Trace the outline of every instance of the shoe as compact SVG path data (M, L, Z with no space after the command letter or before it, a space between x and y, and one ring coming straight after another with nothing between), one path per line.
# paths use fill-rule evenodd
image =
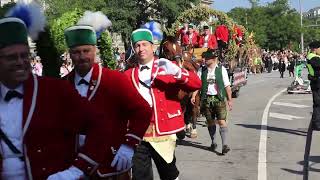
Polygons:
M212 151L216 151L217 147L217 145L218 144L215 143L211 144L210 149Z
M229 152L230 151L230 147L227 145L223 145L222 152L222 154L225 154Z
M190 135L191 138L197 138L197 130L196 129L192 129Z
M191 133L192 127L191 129L191 124L187 124L186 127L185 131L185 135L188 137L191 137Z

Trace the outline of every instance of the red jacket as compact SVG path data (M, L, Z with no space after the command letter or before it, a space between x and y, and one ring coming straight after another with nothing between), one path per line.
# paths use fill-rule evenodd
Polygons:
M105 153L109 155L109 158L105 164L107 165L111 164L115 154L112 154L111 147L117 151L121 144L127 144L134 148L139 142L143 136L149 124L152 113L151 109L147 102L142 98L132 85L127 77L122 73L105 68L100 67L98 64L94 64L93 70L87 96L92 104L101 112L105 113L106 119L104 120L112 123L108 129L115 131L111 137L104 137L109 140L112 140L112 144ZM106 166L99 169L100 174L107 176L117 174L116 169L109 167L111 166ZM75 72L73 71L65 77L74 85ZM101 69L101 80L99 85L99 72ZM97 89L96 93L93 92L96 87Z
M162 70L158 68L156 64L154 64L152 70L152 80L154 77L154 81L151 85L151 94L153 101L153 110L154 116L153 120L155 124L156 133L161 136L162 135L168 135L173 134L180 131L184 129L184 125L183 113L181 109L180 102L177 95L180 89L191 92L197 90L201 88L201 81L195 73L182 69L182 75L181 79L177 79L170 75L158 75ZM139 77L138 79L139 68L137 67L125 71L125 74L130 78L132 83L138 91L139 87Z
M103 163L102 160L106 158L107 147L110 146L108 140L104 137L112 135L112 131L105 131L109 125L107 121L100 121L104 117L97 114L86 99L80 97L76 91L67 82L60 80L29 75L31 76L24 84L23 111L23 147L27 176L37 180L47 179L48 176L63 170L67 169L72 165L77 167L85 173L92 174L98 167L99 163ZM75 151L76 143L76 136L81 132L85 132L87 136L86 144L82 147L81 152L77 155Z
M192 38L192 43L190 43L194 46L198 46L198 37L199 39L198 34L197 32L194 32ZM185 47L186 46L190 44L189 42L189 38L190 34L188 33L186 34L182 37L182 43Z
M221 40L225 42L226 43L228 43L229 39L229 32L228 28L224 25L221 25L217 26L215 31L215 35L217 39L217 40Z
M208 43L208 48L211 49L216 49L218 47L217 40L214 34L210 34L209 36ZM203 48L203 47L205 43L205 35L202 35L199 40L199 47L202 48Z

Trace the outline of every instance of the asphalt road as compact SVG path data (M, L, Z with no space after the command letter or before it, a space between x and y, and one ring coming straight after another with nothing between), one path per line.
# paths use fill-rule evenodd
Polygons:
M311 118L312 106L312 96L309 94L288 94L284 91L293 80L293 78L289 78L287 72L284 79L280 79L278 72L253 75L249 75L248 85L244 87L240 90L240 96L234 100L234 107L228 116L228 122L229 130L228 143L232 150L227 154L223 156L220 154L221 150L221 145L220 141L217 152L213 152L208 149L211 143L206 126L205 120L202 116L198 121L198 138L194 139L187 138L179 142L176 151L177 163L180 173L180 180L295 180L302 179L303 159L306 134L307 128ZM320 149L320 132L315 132L312 147L310 165L310 180L316 180L320 179ZM154 168L155 180L159 179L158 174ZM217 134L218 141L221 137Z

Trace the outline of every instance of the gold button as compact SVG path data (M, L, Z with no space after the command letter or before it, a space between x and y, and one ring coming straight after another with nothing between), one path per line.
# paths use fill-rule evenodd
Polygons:
M46 171L46 168L42 168L42 171Z
M37 152L40 153L43 151L40 149L38 149Z
M87 170L91 170L92 168L91 167L87 167Z

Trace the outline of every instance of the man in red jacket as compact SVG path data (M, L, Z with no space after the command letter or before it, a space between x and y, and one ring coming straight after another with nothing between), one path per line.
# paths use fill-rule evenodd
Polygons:
M228 26L222 25L220 25L216 27L215 33L216 39L217 37L218 46L220 50L225 49L227 48L229 39L229 31L227 27Z
M189 45L191 45L193 47L197 47L198 45L198 33L195 31L194 26L195 25L190 24L188 28L188 32L185 34L184 35L182 39L182 45L185 47Z
M202 48L217 49L218 46L217 41L217 40L214 34L211 34L209 27L210 26L204 26L204 34L200 37L199 42L199 47Z
M20 19L11 17L0 19L0 36L5 38L0 39L0 140L1 152L0 167L1 179L48 179L62 179L69 180L82 178L85 175L90 175L95 174L100 163L109 158L106 153L110 145L108 139L104 138L112 135L112 129L108 129L109 125L109 121L100 121L104 117L99 115L90 105L86 99L80 97L74 89L67 82L56 79L41 77L31 74L30 57L30 51L28 43L28 35L25 23ZM78 154L75 150L76 135L81 132L85 132L87 136L86 142Z
M114 159L108 159L105 167L99 168L99 173L100 177L116 178L123 179L129 179L128 172L131 168L131 162L135 147L139 143L145 132L149 124L151 115L151 108L138 93L125 75L119 72L104 68L95 63L96 59L96 50L97 40L96 33L91 26L83 25L76 25L65 30L65 34L66 42L69 48L69 53L75 68L66 78L77 89L81 96L85 97L96 107L99 112L103 112L108 118L104 120L112 122L109 128L115 130L112 137L103 137L107 139L112 139L112 145L105 153L110 155Z
M172 62L166 59L155 59L153 51L153 39L152 32L146 29L137 29L132 34L131 39L133 47L138 63L137 67L128 70L124 73L130 78L132 83L140 94L148 103L153 110L153 116L147 130L141 143L136 149L133 159L133 180L153 180L151 157L153 159L157 167L161 179L170 180L178 179L179 172L176 166L176 160L174 154L176 138L176 133L184 129L184 124L183 113L177 95L180 89L187 91L194 91L201 88L201 82L195 73L180 68Z

